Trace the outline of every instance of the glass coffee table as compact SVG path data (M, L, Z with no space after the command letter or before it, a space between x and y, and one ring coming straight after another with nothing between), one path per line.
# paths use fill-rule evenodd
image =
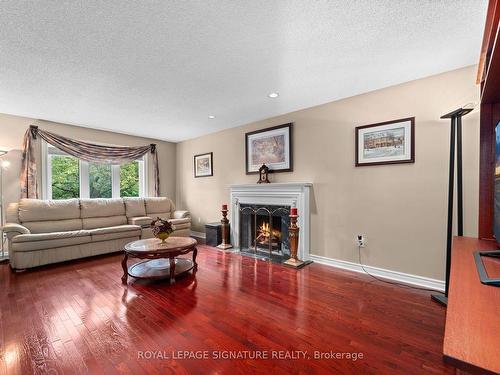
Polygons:
M122 279L122 284L127 284L128 276L138 279L161 279L170 278L170 284L174 284L176 276L197 268L196 258L197 254L197 241L189 237L169 237L163 244L160 240L155 238L139 240L131 242L125 245L124 250L124 257L122 261L123 274ZM145 259L128 267L127 262L129 258ZM180 255L187 254L193 252L192 259L182 258L176 258Z

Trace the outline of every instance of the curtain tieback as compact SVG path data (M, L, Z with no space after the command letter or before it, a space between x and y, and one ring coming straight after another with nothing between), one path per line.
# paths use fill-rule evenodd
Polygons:
M34 125L30 125L30 131L33 138L34 139L36 140L37 139L38 131L38 126Z

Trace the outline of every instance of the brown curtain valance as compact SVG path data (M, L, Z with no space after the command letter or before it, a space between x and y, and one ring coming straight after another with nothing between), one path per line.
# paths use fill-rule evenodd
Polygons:
M104 146L72 139L39 129L38 127L32 125L26 132L24 137L22 173L21 180L21 192L23 198L38 198L37 174L35 144L38 138L45 140L48 143L72 156L87 162L113 164L124 164L136 160L151 151L153 162L154 184L154 192L155 196L159 196L159 173L157 152L155 143L146 146L134 147Z

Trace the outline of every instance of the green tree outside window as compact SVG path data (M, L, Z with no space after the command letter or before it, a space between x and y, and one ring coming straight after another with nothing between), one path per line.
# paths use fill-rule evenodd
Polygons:
M52 187L52 199L63 199L78 198L80 195L80 179L79 162L76 158L68 156L52 156L51 159Z
M139 163L136 161L130 163L126 164L120 166L120 197L139 197Z

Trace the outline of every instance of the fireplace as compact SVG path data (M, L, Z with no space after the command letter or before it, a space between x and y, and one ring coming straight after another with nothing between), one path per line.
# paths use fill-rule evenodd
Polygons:
M271 259L276 261L288 259L290 252L288 228L289 224L289 212L291 207L297 208L299 217L297 223L299 228L298 257L303 260L309 260L310 228L310 199L312 188L312 183L295 183L248 184L231 185L230 190L231 199L229 216L230 222L230 239L235 251L240 251L244 254L252 255L261 258ZM270 234L264 225L260 232L265 234L256 242L255 228L259 228L265 220L273 230L279 230L280 236ZM274 213L274 218L269 219L269 214L265 209L273 211L279 208L283 209ZM269 238L271 242L271 249L269 249ZM256 214L254 218L252 209Z
M239 241L240 247L240 251L244 254L279 262L288 259L290 255L289 247L288 234L289 218L290 206L241 204L239 209L240 237Z

